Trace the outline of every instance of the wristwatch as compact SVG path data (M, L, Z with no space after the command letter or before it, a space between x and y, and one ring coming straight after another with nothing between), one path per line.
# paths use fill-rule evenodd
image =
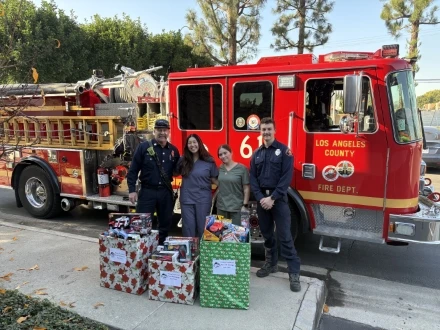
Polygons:
M272 194L271 197L270 195L271 200L275 201L276 200L273 196Z
M248 208L249 204L245 203L247 204L243 204L244 207Z

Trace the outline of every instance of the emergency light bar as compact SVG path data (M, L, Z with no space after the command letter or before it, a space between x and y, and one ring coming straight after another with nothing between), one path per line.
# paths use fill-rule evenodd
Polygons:
M349 52L334 52L324 55L323 56L323 62L339 62L346 61L359 60L363 60L368 59L373 57L372 53Z
M389 57L391 58L398 57L399 53L399 44L394 44L392 45L386 45L382 46L382 57Z

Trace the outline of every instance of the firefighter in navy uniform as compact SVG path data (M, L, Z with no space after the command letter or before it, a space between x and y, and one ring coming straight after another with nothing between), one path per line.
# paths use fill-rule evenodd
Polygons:
M265 263L257 272L257 277L265 277L272 273L277 272L278 253L276 239L274 236L274 224L276 227L276 231L281 248L281 254L287 261L289 274L290 288L292 291L297 292L301 290L300 279L300 260L295 249L291 232L291 216L289 207L287 201L287 190L291 182L293 174L293 157L289 148L283 144L275 140L275 122L270 118L262 118L260 129L264 144L252 155L250 170L250 181L251 189L258 203L257 208L260 229L264 239L265 253L266 258Z
M180 156L178 149L173 145L168 142L170 127L168 120L160 119L155 121L154 132L154 139L141 143L136 150L127 176L127 180L129 191L129 199L133 204L137 202L136 209L136 213L152 213L157 212L159 235L159 243L161 246L167 236L172 223L173 204L173 194L169 185L167 186L156 159L156 156L171 184L173 175L176 171L176 166ZM138 196L136 189L136 184L138 177L141 182L141 188ZM154 149L154 155L150 154Z

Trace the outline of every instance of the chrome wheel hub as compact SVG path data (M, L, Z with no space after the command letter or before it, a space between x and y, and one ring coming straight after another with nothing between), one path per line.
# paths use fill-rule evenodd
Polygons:
M25 185L25 191L26 197L29 203L35 208L40 208L44 206L46 202L47 198L47 196L46 189L44 185L38 178L33 177L29 179L28 179Z

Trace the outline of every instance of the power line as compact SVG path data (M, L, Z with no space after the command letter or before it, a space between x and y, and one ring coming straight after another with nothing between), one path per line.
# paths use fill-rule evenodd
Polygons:
M392 39L396 39L390 35L381 35L379 36L375 36L358 38L350 39L341 39L333 41L329 40L331 41L327 44L320 47L325 48L323 49L337 46L352 45L360 45L376 43L380 41L386 41ZM440 30L436 29L435 30L421 31L419 34L419 39L422 37L431 36L440 34ZM257 50L264 50L271 49L271 47L262 47Z

